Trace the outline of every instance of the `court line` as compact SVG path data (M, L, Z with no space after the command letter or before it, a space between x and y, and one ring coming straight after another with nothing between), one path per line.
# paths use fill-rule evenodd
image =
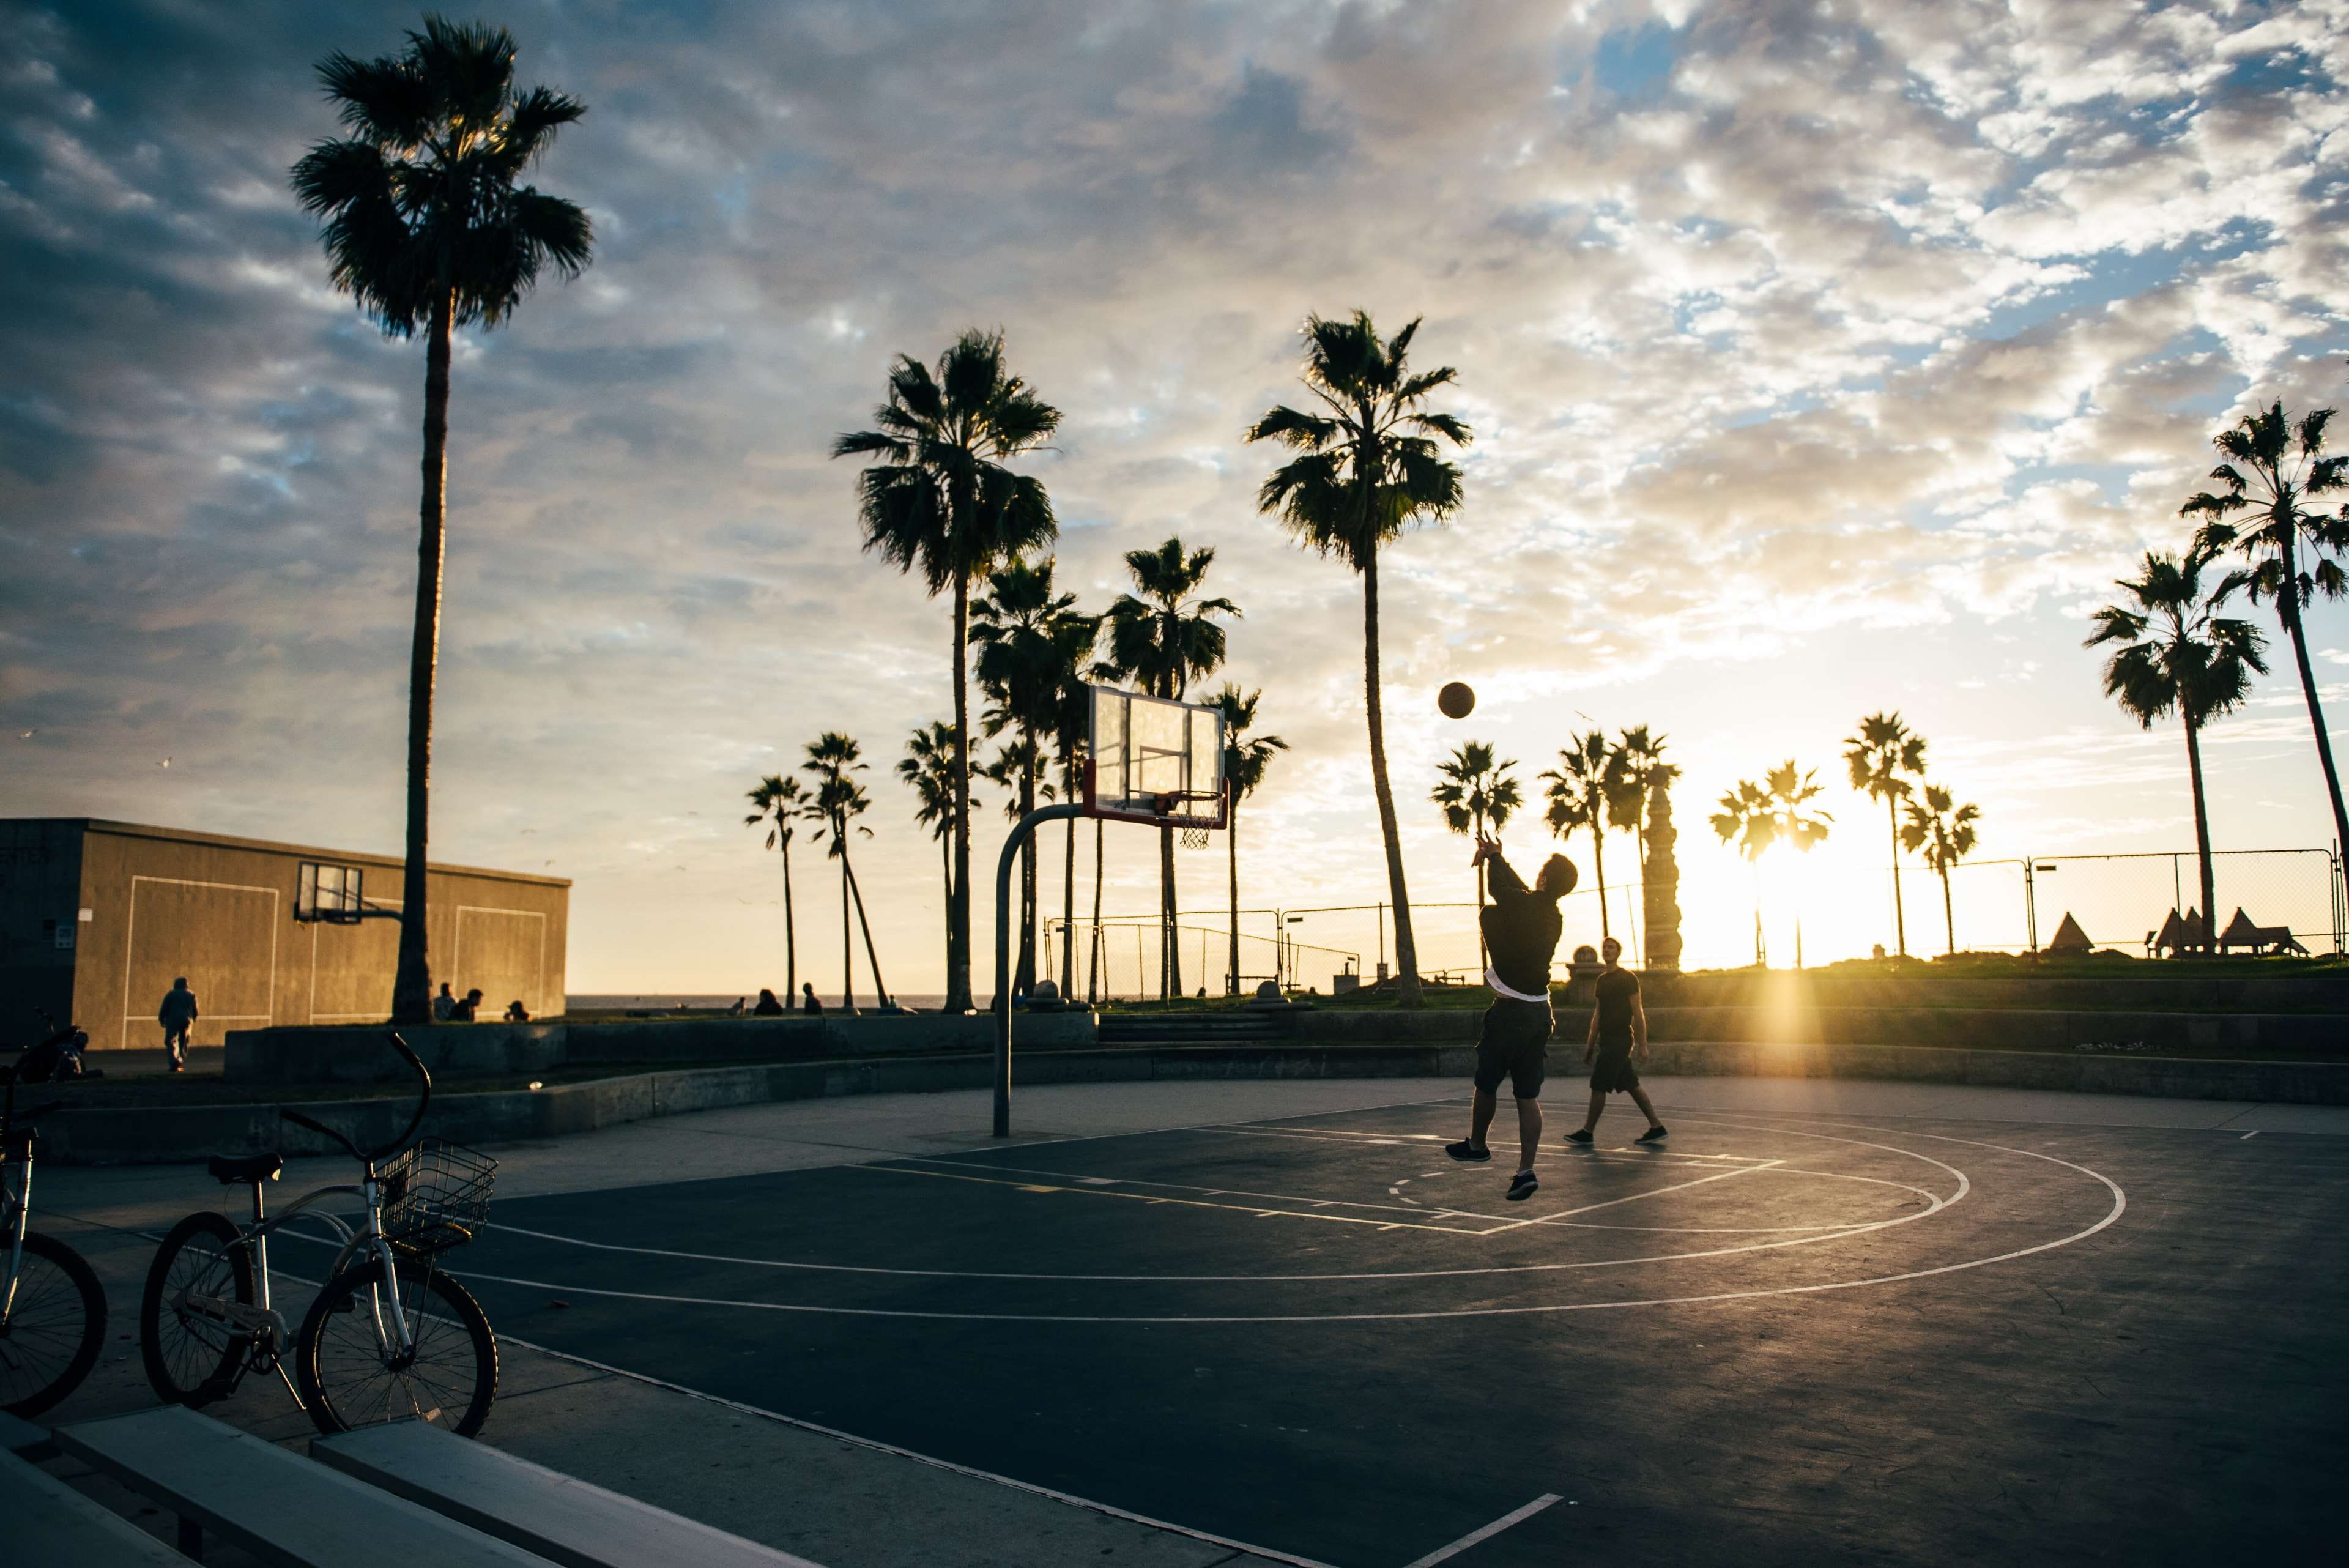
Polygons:
M2102 1219L2071 1235L1985 1258L1857 1280L1671 1297L1421 1312L1334 1314L1154 1315L985 1314L821 1306L618 1291L450 1269L452 1274L534 1289L673 1304L733 1307L745 1310L935 1321L1115 1324L1207 1324L1423 1321L1447 1318L1557 1314L1571 1312L1719 1303L1856 1289L1934 1277L2005 1262L2076 1243L2110 1227L2127 1211L2126 1193L2116 1183L2092 1168L2051 1155L1952 1136L1908 1131L1905 1135L2011 1154L2073 1169L2103 1185L2113 1196L2113 1206ZM1673 1261L1801 1245L1837 1236L1649 1260L1630 1260L1395 1274L1298 1276L1306 1280L1357 1278L1414 1278L1434 1273L1540 1272L1640 1262ZM1793 1128L1764 1129L1875 1147L1889 1147ZM595 1243L574 1243L625 1252L654 1251ZM1224 1276L1230 1282L1258 1282L1275 1276ZM1162 1282L1174 1276L1127 1276L1128 1282ZM1965 1182L1964 1173L1922 1154L1914 1156L1951 1170ZM1854 1129L1901 1134L1904 1129L1862 1127ZM1872 1229L1909 1222L1922 1215L1882 1222ZM966 1275L957 1277L1039 1278L1035 1276ZM868 1272L904 1272L907 1271L858 1270Z
M1741 1167L1666 1187L1643 1191L1544 1216L1504 1223L1479 1234L1492 1235L1612 1207L1758 1171L1769 1169L1785 1162L1772 1161L1764 1165Z
M1463 1537L1413 1562L1405 1568L1432 1568L1563 1501L1561 1495L1546 1493L1528 1503Z
M501 1333L500 1339L577 1366L636 1381L869 1450L875 1451L1205 1542L1299 1568L1333 1568L1320 1561L1175 1523L1054 1489L930 1455L696 1388Z
M1486 1231L1419 1222L1322 1212L1318 1210L1267 1210L1265 1203L1228 1204L1092 1187L1041 1185L1033 1181L927 1170L878 1163L846 1168L885 1174L921 1177L1010 1188L1032 1193L1062 1193L1247 1213L1265 1218L1268 1211L1292 1218L1392 1229L1402 1228L1465 1235L1484 1235ZM1312 1200L1290 1198L1281 1201L1308 1202Z

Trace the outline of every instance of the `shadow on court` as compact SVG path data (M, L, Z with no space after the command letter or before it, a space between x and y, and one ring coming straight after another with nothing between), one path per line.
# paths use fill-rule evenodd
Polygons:
M1548 1153L1532 1201L1503 1201L1511 1161L1458 1167L1443 1156L1462 1108L1433 1104L507 1201L492 1231L454 1261L503 1333L572 1355L1301 1561L1346 1568L1547 1563L1596 1545L1657 1562L2206 1561L2333 1539L2344 1262L2336 1222L2349 1188L2349 1139L1675 1109L1668 1149L1621 1148L1637 1117L1615 1118L1592 1154Z

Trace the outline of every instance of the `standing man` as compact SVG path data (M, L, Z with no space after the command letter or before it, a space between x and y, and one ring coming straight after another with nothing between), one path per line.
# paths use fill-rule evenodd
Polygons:
M1635 1070L1648 1056L1647 1024L1637 977L1620 967L1621 944L1610 937L1602 943L1601 954L1605 967L1596 984L1596 1002L1584 1051L1585 1064L1598 1058L1591 1073L1589 1107L1585 1126L1566 1136L1568 1144L1585 1147L1593 1142L1593 1131L1605 1108L1606 1096L1611 1092L1628 1092L1651 1124L1636 1141L1641 1144L1660 1144L1667 1136L1667 1129L1659 1120Z
M200 1014L197 999L185 977L177 977L159 1007L158 1019L164 1032L164 1044L171 1061L171 1071L177 1074L185 1070L185 1054L189 1047L192 1023Z
M452 1022L458 1003L452 993L450 982L444 981L440 984L439 992L432 1001L432 1011L434 1021L440 1023Z
M1496 840L1480 838L1471 866L1489 864L1491 901L1479 915L1490 962L1484 978L1495 997L1483 1016L1478 1045L1470 1137L1445 1148L1454 1159L1475 1164L1491 1160L1485 1137L1495 1114L1497 1088L1508 1077L1516 1104L1521 1148L1521 1164L1505 1196L1522 1202L1538 1189L1535 1166L1543 1125L1538 1096L1546 1073L1546 1049L1554 1023L1548 992L1551 961L1563 927L1557 902L1574 888L1578 872L1563 855L1550 855L1529 890L1506 861Z

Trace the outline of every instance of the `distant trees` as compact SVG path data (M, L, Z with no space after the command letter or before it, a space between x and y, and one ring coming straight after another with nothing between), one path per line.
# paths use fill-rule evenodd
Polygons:
M854 1012L850 913L853 898L857 924L861 927L877 997L884 1007L891 1005L849 854L850 829L871 838L871 829L854 822L870 808L870 799L853 775L865 770L857 741L843 732L827 732L807 746L804 770L815 779L814 788L803 809L805 815L820 825L813 837L819 843L830 838L827 855L841 862L843 956L843 1010Z
M1895 897L1897 952L1906 958L1904 906L1901 894L1899 805L1913 793L1909 779L1923 780L1927 742L1909 729L1897 711L1864 716L1856 733L1845 741L1845 755L1852 788L1886 804L1890 823L1892 876Z
M1743 856L1755 865L1768 849L1781 842L1805 853L1829 836L1833 815L1810 805L1823 791L1816 781L1816 770L1804 771L1791 759L1766 773L1761 781L1740 781L1723 795L1710 824L1723 843L1734 842ZM1756 936L1757 963L1764 961L1757 885ZM1798 916L1797 946L1799 959L1800 931Z
M1602 732L1597 729L1571 738L1558 754L1558 766L1538 775L1547 784L1546 821L1557 838L1568 841L1575 831L1587 826L1593 836L1594 875L1601 919L1602 940L1611 934L1607 901L1603 851L1609 795L1624 787L1617 757Z
M805 815L807 797L797 777L787 775L766 775L747 795L754 809L744 820L746 826L768 825L766 847L781 849L783 873L787 964L785 997L797 996L795 935L790 851L798 821Z
M1906 820L1900 840L1910 852L1920 852L1928 866L1940 876L1943 888L1949 953L1956 953L1950 873L1975 846L1979 809L1974 804L1956 805L1952 792L1943 785L1929 784L1923 787L1921 802L1913 798L1906 802Z
M1041 447L1057 429L1061 416L1007 368L1002 334L971 329L941 354L935 369L900 354L890 371L886 400L874 411L874 429L838 436L831 454L876 458L858 477L859 521L865 547L905 572L918 571L930 596L951 592L955 799L944 1012L967 1012L972 1008L969 903L969 756L967 659L970 587L988 571L1056 538L1058 526L1041 481L1010 470L1008 462Z
M1511 771L1517 765L1514 760L1499 761L1492 743L1470 741L1437 766L1443 782L1432 792L1431 800L1443 808L1448 826L1453 832L1484 839L1488 823L1496 834L1522 805L1519 784ZM1486 872L1481 857L1475 864L1480 962L1487 960L1480 917L1486 899Z
M1130 551L1123 557L1136 591L1113 600L1103 620L1110 666L1149 695L1181 700L1191 680L1212 674L1225 661L1226 633L1215 618L1240 618L1240 608L1228 598L1199 596L1216 553L1212 546L1186 551L1178 537L1170 537L1156 548ZM1161 999L1185 994L1180 973L1173 828L1162 826L1159 831L1161 883Z
M545 270L575 277L591 260L592 223L581 206L515 182L549 150L560 130L586 113L579 100L544 87L515 90L516 41L506 29L427 16L402 53L363 61L336 51L316 67L347 135L315 144L291 170L292 190L304 210L319 220L332 282L392 337L427 336L419 564L409 670L405 856L392 1022L429 1023L432 988L427 946L429 780L445 548L447 445L453 329L503 326Z
M1275 441L1299 454L1268 476L1257 495L1259 513L1277 514L1299 545L1341 558L1361 576L1363 584L1365 702L1371 765L1395 923L1398 1002L1415 1006L1423 997L1399 830L1385 753L1380 664L1378 550L1418 522L1441 520L1457 510L1463 501L1460 470L1442 457L1439 442L1463 448L1472 441L1471 429L1454 415L1426 410L1428 395L1457 381L1453 367L1413 373L1407 356L1421 321L1415 317L1390 340L1382 340L1368 313L1358 310L1343 320L1310 316L1305 326L1304 385L1321 408L1310 412L1276 405L1247 430L1247 441Z
M2181 515L2204 518L2193 546L2199 554L2235 549L2253 563L2249 583L2252 599L2271 598L2292 646L2335 826L2336 845L2349 850L2349 820L2307 649L2303 610L2314 597L2339 598L2349 590L2349 577L2333 557L2349 547L2349 518L2309 510L2305 499L2349 489L2349 456L2323 454L2332 408L2313 410L2293 426L2279 400L2216 435L2214 444L2226 460L2209 472L2221 488L2192 496L2181 508Z
M1643 954L1653 954L1659 935L1656 909L1660 891L1651 880L1651 867L1653 814L1660 801L1662 805L1665 833L1670 834L1670 806L1665 794L1679 770L1663 761L1665 737L1653 735L1645 724L1623 729L1608 760L1606 793L1609 823L1632 833L1639 864L1641 898L1640 948ZM1675 901L1662 938L1672 952L1671 963L1676 964L1678 950L1678 912ZM1667 903L1676 899L1677 861L1672 862L1671 888L1661 895Z
M2213 558L2191 550L2183 558L2148 551L2137 578L2116 581L2128 601L2105 606L2093 616L2095 628L2083 646L2114 648L2104 667L2103 690L2146 730L2175 711L2183 723L2189 772L2201 908L2213 933L2220 929L2199 734L2208 722L2234 710L2249 697L2252 673L2266 674L2261 633L2248 622L2220 615L2228 600L2252 583L2251 571L2230 572L2205 592L2201 576Z
M1251 735L1262 694L1261 691L1244 693L1237 683L1227 682L1210 701L1225 721L1225 776L1230 805L1226 831L1228 879L1228 964L1227 994L1238 995L1240 976L1239 906L1237 864L1237 825L1240 805L1261 785L1274 754L1288 748L1288 742L1277 734Z
M967 779L968 770L961 767L953 726L944 722L935 722L913 730L895 770L916 794L916 822L929 828L941 851L947 939L950 946L954 886L952 841L957 808L957 778Z

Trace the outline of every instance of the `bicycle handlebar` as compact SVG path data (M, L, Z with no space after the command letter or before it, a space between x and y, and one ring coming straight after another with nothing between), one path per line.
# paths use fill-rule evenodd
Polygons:
M409 1123L395 1138L377 1147L362 1150L349 1138L336 1129L290 1107L278 1107L281 1118L328 1137L347 1150L353 1158L368 1167L409 1145L421 1126L431 1098L430 1074L418 1055L397 1032L388 1032L386 1037L417 1075L419 1085L419 1100Z

